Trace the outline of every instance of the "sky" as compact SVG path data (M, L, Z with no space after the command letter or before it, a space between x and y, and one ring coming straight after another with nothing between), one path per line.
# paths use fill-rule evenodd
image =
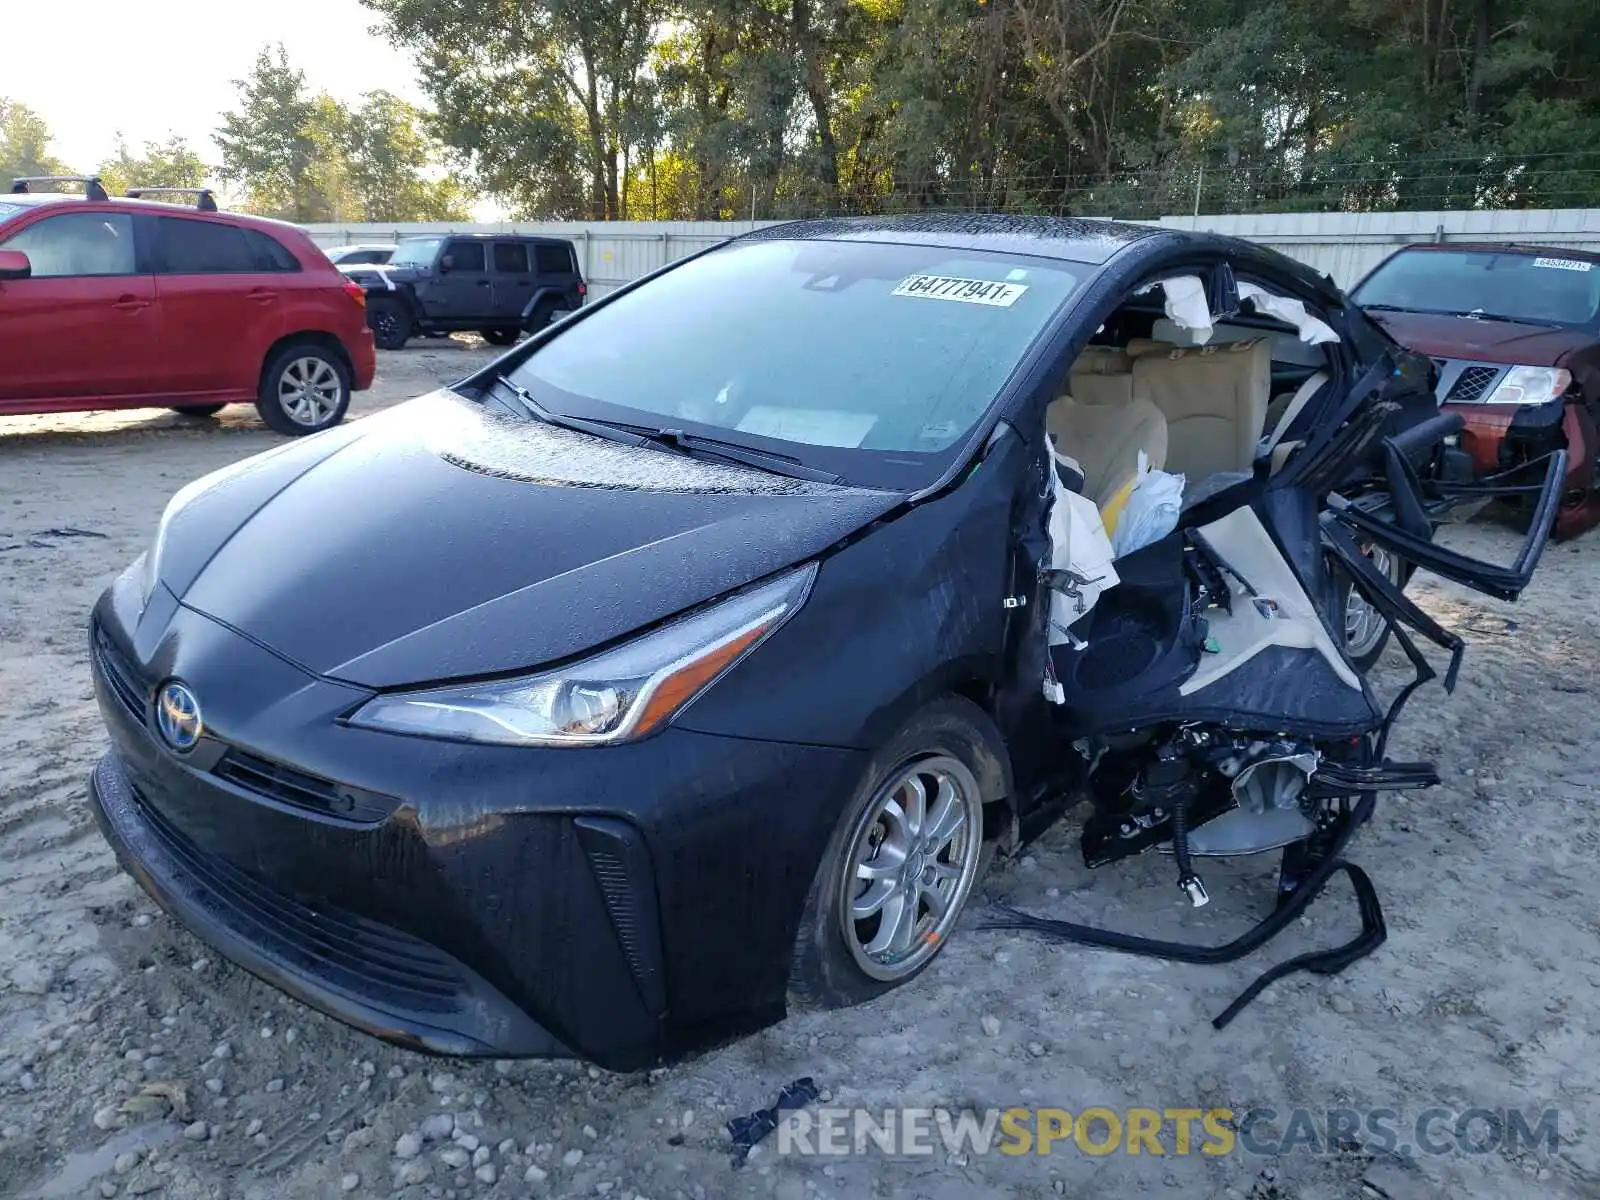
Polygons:
M260 3L223 0L76 0L60 5L27 0L3 5L6 52L0 60L0 94L25 105L43 117L53 132L52 152L76 170L90 170L115 151L119 131L132 148L178 133L211 165L221 156L210 135L237 97L233 81L245 76L264 44L283 42L292 63L305 72L309 86L347 102L381 87L414 102L422 101L409 58L370 31L378 17L355 0L266 0Z

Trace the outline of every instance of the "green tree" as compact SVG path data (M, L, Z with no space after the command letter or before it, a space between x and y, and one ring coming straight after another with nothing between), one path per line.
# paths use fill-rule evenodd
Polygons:
M215 139L222 152L219 177L242 188L245 208L259 213L304 222L335 220L336 204L327 204L329 177L337 171L326 159L337 152L339 132L326 129L326 119L331 113L309 93L303 72L293 67L282 44L275 49L262 48L248 78L234 81L239 93L238 108L224 114Z
M622 187L637 130L636 109L649 103L648 63L655 48L658 27L669 12L661 0L361 0L386 20L391 41L415 52L443 141L467 158L485 184L526 211L605 219L623 216ZM579 180L587 195L576 212Z
M459 182L443 170L443 148L426 132L424 114L385 91L369 93L353 111L326 93L311 93L302 71L293 67L281 46L262 50L249 77L238 82L239 106L225 115L216 139L223 152L220 176L242 187L248 209L298 222L447 220L465 217L471 199Z
M197 153L192 150L184 139L175 135L162 142L146 142L138 155L134 154L119 134L117 152L101 164L98 172L105 188L111 195L122 195L132 186L199 187L204 184L207 168Z
M50 132L44 120L23 104L0 95L0 187L8 187L11 180L17 177L62 174L67 173L67 168L49 152Z
M442 148L425 130L423 113L388 92L378 91L364 95L362 102L349 116L345 136L346 175L366 221L441 221L466 219L470 210L470 197L459 181L441 170Z

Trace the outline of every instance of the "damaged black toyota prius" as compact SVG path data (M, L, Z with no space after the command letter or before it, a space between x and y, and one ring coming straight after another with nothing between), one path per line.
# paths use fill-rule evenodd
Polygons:
M1436 782L1429 764L1391 762L1383 749L1400 705L1380 703L1364 668L1391 636L1424 681L1434 675L1419 640L1447 650L1452 683L1462 643L1410 603L1401 586L1416 566L1507 599L1529 582L1551 521L1536 520L1515 562L1478 562L1433 541L1439 514L1461 495L1502 487L1553 513L1564 468L1559 451L1509 479L1452 482L1436 465L1459 420L1436 408L1430 363L1397 347L1325 278L1275 253L1229 238L1114 223L954 216L817 221L766 228L671 265L541 332L456 386L225 468L180 490L163 515L151 549L110 586L91 616L92 671L113 744L91 781L96 816L122 863L159 903L224 955L316 1008L396 1044L464 1056L581 1056L618 1070L659 1063L781 1019L791 1005L849 1005L909 981L936 959L995 849L1011 852L1081 803L1083 856L1094 867L1154 848L1171 852L1177 895L1206 903L1197 859L1281 851L1278 914L1231 948L1256 945L1324 883L1380 792ZM990 908L990 918L1126 950L1201 958L1231 949L1186 948Z

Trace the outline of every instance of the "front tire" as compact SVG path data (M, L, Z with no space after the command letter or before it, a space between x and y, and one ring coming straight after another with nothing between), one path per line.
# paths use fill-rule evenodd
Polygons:
M519 334L519 330L503 328L481 329L480 334L489 345L499 347L510 346L516 341Z
M946 944L988 861L990 847L984 842L984 808L1005 798L1004 747L997 730L979 707L953 696L923 708L875 754L831 836L806 899L790 970L790 1004L797 1008L837 1008L869 1000L907 982L925 970Z
M205 405L183 406L173 406L170 410L180 415L197 419L210 418L219 413L227 405L219 404L209 404Z
M411 312L401 301L387 297L372 297L367 302L367 320L377 347L386 350L402 349L414 331L414 323Z
M263 372L257 404L258 413L269 428L286 436L303 436L333 427L343 419L351 398L351 373L340 357L317 343L297 342L280 348L269 359Z

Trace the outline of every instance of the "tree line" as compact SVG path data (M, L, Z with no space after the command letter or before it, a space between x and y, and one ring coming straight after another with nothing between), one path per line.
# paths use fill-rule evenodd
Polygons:
M1600 7L1591 0L366 0L396 44L413 50L442 140L470 162L482 184L532 216L691 218L769 217L946 206L1150 217L1169 212L1591 205L1600 193Z
M1167 213L1600 206L1600 26L1595 0L363 0L390 41L411 52L428 112L379 91L348 107L311 90L280 49L263 51L220 127L217 172L254 209L305 221L456 219L483 195L530 219L718 219L896 211L932 207L1152 217ZM41 162L48 131L25 108L0 100L0 177L12 162ZM102 173L164 173L190 181L205 168L180 141L123 151Z
M425 113L387 91L373 91L351 106L310 88L279 46L261 50L248 77L236 82L237 104L222 116L214 137L221 159L210 165L181 136L131 149L119 135L117 151L95 167L85 164L114 196L134 186L199 187L212 177L227 185L239 209L303 223L462 220L469 218L473 195L449 168L446 149L428 130ZM50 134L46 122L23 104L0 97L0 183L16 177L81 173L49 153Z

